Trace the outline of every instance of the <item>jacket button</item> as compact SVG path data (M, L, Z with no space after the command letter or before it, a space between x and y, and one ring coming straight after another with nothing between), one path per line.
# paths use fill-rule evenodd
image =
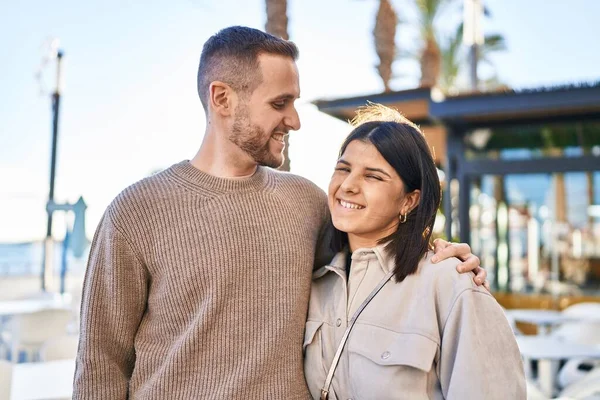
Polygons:
M341 326L342 322L342 320L338 318L336 321L336 326L339 327Z
M392 354L388 351L384 351L386 352L382 353L381 358L385 360L386 359L388 359L391 355Z

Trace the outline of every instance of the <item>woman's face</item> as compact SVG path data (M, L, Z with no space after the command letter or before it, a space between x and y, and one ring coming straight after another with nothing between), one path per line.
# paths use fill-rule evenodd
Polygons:
M371 143L354 140L348 146L338 161L329 186L328 194L329 206L334 226L339 230L348 233L351 249L354 250L358 247L372 247L377 245L377 241L395 232L399 223L399 215L407 213L418 205L420 193L417 189L406 196L403 182L395 170L383 157Z

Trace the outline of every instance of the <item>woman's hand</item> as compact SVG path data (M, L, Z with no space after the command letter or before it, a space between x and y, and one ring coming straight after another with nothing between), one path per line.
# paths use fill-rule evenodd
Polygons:
M470 245L466 243L452 243L439 238L433 241L435 254L432 258L432 262L436 263L450 257L457 257L463 262L456 266L459 273L463 273L471 271L475 273L474 282L479 286L483 285L489 292L490 290L489 282L486 280L487 274L486 270L480 267L480 258L471 253Z

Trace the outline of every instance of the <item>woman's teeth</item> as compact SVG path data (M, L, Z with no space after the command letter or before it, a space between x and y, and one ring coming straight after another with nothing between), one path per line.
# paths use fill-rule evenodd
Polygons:
M365 207L352 203L347 202L342 200L339 200L340 205L345 208L350 209L361 209L365 208Z

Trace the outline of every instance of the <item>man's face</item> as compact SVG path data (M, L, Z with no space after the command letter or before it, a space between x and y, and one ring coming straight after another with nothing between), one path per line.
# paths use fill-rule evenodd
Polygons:
M284 138L290 130L298 130L300 126L299 117L294 105L295 101L300 95L298 70L294 61L288 57L266 54L261 54L258 58L263 81L251 94L245 97L242 95L235 110L235 115L230 140L252 157L258 164L276 168L282 165L283 161Z

